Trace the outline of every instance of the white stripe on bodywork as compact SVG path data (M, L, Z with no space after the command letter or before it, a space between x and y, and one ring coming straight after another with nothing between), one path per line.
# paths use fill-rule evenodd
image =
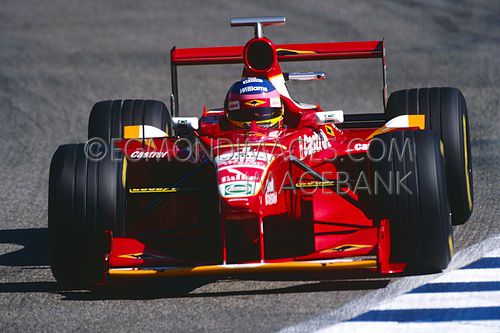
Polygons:
M313 109L317 107L316 105L311 104L299 103L294 100L293 99L290 95L286 86L286 83L284 78L282 74L280 74L269 78L269 80L273 85L279 93L280 95L285 97L289 99L298 107L304 109Z
M404 128L409 127L409 116L407 115L400 115L402 116L398 116L388 121L385 125L386 127L391 128Z

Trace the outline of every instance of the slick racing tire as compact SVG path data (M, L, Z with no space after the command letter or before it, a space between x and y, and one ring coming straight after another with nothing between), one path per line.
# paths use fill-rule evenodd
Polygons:
M390 257L390 262L405 262L409 264L409 269L421 272L431 272L440 271L446 268L451 259L453 248L452 229L444 166L444 161L440 148L440 141L436 134L430 131L397 131L376 136L370 145L368 152L373 173L376 184L372 183L374 191L374 201L379 210L380 215L389 219L391 244Z
M93 107L89 118L88 131L88 139L100 138L109 144L115 139L119 139L123 138L123 127L133 125L148 125L153 126L162 130L168 134L171 133L171 117L164 103L160 101L152 100L109 100L96 103Z
M425 115L425 128L431 130L438 135L444 145L445 167L452 214L453 225L459 225L465 223L472 213L473 205L473 193L471 157L467 106L463 95L457 88L423 88L419 89L402 90L392 93L388 101L385 114L387 121L399 115L406 115L421 114Z
M60 146L53 156L50 168L49 185L49 219L48 223L49 231L49 249L51 268L54 276L59 282L70 285L88 285L105 281L105 275L106 263L104 257L106 250L108 238L105 231L110 231L115 235L124 234L125 189L122 183L123 161L114 161L107 159L96 161L86 158L85 144L69 144Z

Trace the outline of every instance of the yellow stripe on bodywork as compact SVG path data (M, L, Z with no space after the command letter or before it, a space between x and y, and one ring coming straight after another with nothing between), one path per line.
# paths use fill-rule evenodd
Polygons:
M135 194L148 193L173 193L178 192L178 188L131 188L130 190L129 188L129 193Z
M425 128L425 115L408 115L408 127L412 128L415 127L419 128L420 130L424 130Z
M337 246L333 248L324 249L319 252L321 253L341 252L345 252L357 250L366 248L370 248L374 247L372 245L354 244L342 244L344 245Z
M135 253L129 254L119 255L118 258L133 259L137 259L141 257L141 256L145 254L141 252L139 253Z
M376 136L393 130L393 128L390 128L383 126L377 129L373 132L366 138L367 140L371 139Z
M381 127L377 129L368 136L366 140L373 138L374 136L382 134L400 128L418 128L421 130L425 130L425 115L402 115L394 118L390 120L385 124Z
M135 277L139 278L152 277L196 276L221 275L272 273L294 272L339 270L350 269L377 268L377 260L359 260L357 261L337 261L333 262L323 261L294 262L278 263L239 264L231 265L214 265L187 267L164 267L139 269L135 268L125 268L110 269L109 274L111 278L131 278Z
M149 125L132 125L128 126L124 126L123 131L123 139L135 139L156 138L161 138L168 137L168 133L164 132L162 129Z
M141 138L141 126L139 125L135 125L133 126L124 126L124 131L123 129L124 134L123 135L124 139L130 139Z
M313 182L300 183L296 183L294 186L297 188L308 188L325 187L329 187L337 185L335 181L318 182L320 181L311 181Z
M157 150L157 147L153 139L149 138L150 139L145 139L144 142L145 145L151 148L155 151Z
M276 51L277 52L289 52L299 54L316 54L317 52L309 50L297 50L281 48L277 48Z

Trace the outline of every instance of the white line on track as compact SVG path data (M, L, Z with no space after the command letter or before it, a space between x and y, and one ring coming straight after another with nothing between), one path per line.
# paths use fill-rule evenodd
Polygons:
M500 333L500 291L498 287L500 280L500 268L497 261L500 256L500 236L483 241L461 251L455 255L447 270L442 275L429 275L406 277L395 280L385 288L374 291L358 299L351 301L338 309L304 322L284 328L279 332L309 332L313 331L328 332L381 332L385 333L406 331L404 333L423 332L493 332Z
M340 323L334 326L323 329L317 332L325 333L329 332L342 333L364 333L368 332L373 333L410 333L450 332L461 333L499 333L499 322L496 320L485 320L483 321L464 321L450 322L428 323L421 323L375 322L348 322Z
M323 328L318 332L382 332L387 333L404 331L408 333L445 331L470 332L500 332L500 291L498 287L500 283L500 268L497 258L498 251L494 250L482 258L469 265L457 270L450 271L438 278L427 284L372 308L368 311L347 321ZM482 291L468 291L476 288Z
M478 292L460 292L418 293L413 293L407 294L397 297L390 302L376 307L375 310L387 310L410 309L427 309L450 308L479 307L500 307L500 291L482 291Z
M439 283L466 282L491 282L500 280L500 269L461 269L459 270L451 271L433 281L434 282Z

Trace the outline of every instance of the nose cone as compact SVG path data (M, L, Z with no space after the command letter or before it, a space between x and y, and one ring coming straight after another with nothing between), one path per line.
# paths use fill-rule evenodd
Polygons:
M258 214L260 207L262 185L272 161L275 159L274 155L259 147L247 146L235 146L227 147L215 158L217 169L219 194L224 207L229 211L246 211L254 214Z
M262 215L262 203L261 196L259 193L258 195L242 198L229 198L225 197L221 198L221 209L225 219L234 220L245 220L253 218Z

